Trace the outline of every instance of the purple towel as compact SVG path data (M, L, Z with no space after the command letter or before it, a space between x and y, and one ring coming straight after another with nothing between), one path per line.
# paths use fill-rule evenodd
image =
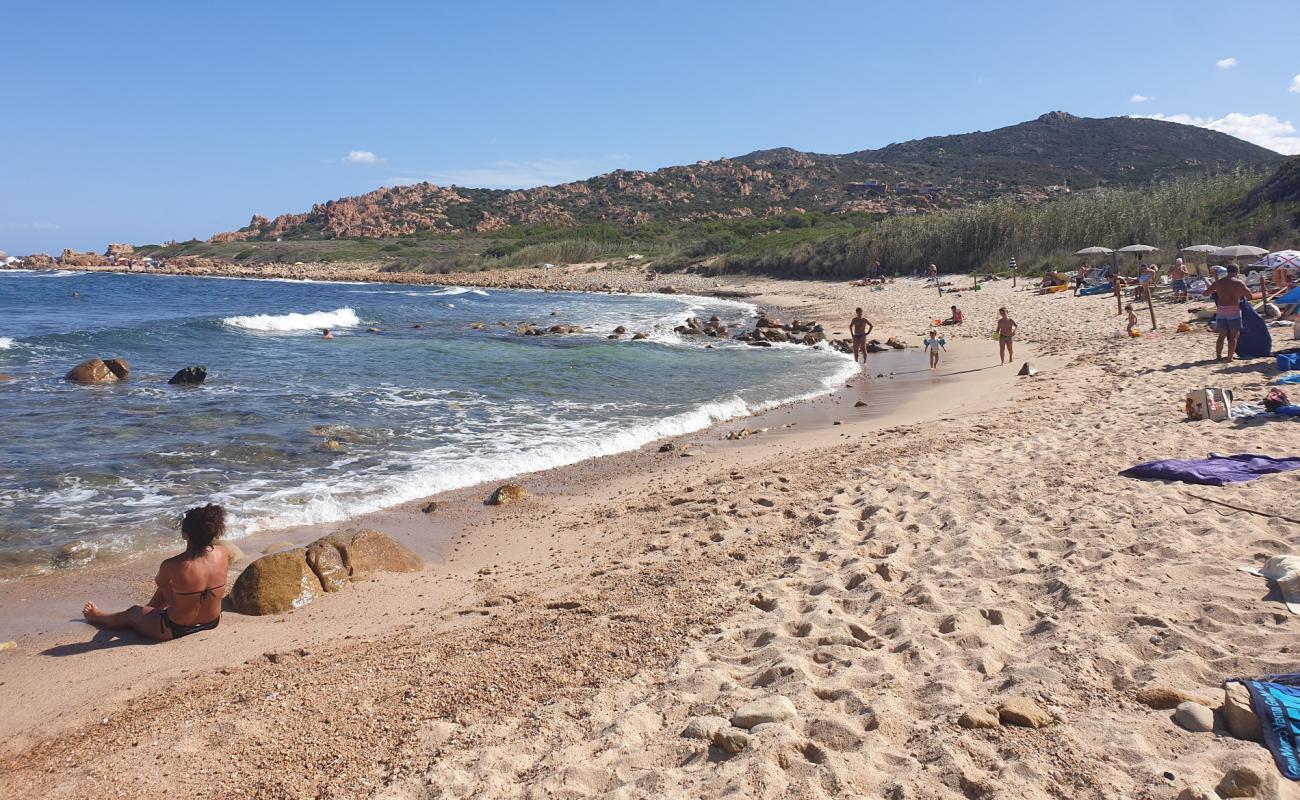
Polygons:
M1300 457L1276 458L1258 454L1221 455L1212 453L1207 460L1162 460L1143 463L1124 470L1119 474L1131 477L1179 481L1196 484L1223 485L1232 482L1250 481L1267 474L1300 469Z

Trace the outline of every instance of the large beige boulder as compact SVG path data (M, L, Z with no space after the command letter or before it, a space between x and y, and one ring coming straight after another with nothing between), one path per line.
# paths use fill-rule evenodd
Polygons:
M326 592L336 592L346 587L351 577L340 548L329 538L323 538L314 542L306 548L306 561Z
M1230 732L1236 738L1258 742L1262 740L1260 721L1253 708L1249 691L1245 685L1238 681L1227 681L1224 685L1224 702L1222 710L1225 721Z
M236 611L250 615L278 614L304 606L323 593L323 587L307 562L305 548L296 548L260 557L247 566L235 582L231 594L232 603Z
M364 530L351 534L335 534L327 538L339 551L352 579L363 578L378 572L411 572L423 569L423 561L419 556L384 533L373 530Z
M77 383L90 384L112 383L119 380L118 376L110 369L104 361L98 358L93 358L78 364L67 373L66 380Z

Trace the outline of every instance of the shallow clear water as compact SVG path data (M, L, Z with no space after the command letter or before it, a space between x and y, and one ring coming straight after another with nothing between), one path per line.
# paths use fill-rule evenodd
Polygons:
M0 382L0 573L21 574L51 568L60 545L79 540L101 553L171 542L177 514L197 502L226 502L237 534L298 524L334 521L429 494L628 449L833 387L854 371L848 357L826 350L797 347L754 348L713 339L686 341L671 331L688 316L717 316L731 325L753 324L754 308L743 303L678 296L628 296L471 290L453 287L231 280L162 276L0 271L0 371L15 379ZM82 387L62 380L71 365L95 357L125 357L133 367L130 382ZM588 325L589 334L533 337L515 335L515 322ZM171 387L165 382L179 367L206 364L209 382L200 387ZM649 341L606 340L617 325L652 335ZM323 341L319 330L328 324L337 338Z

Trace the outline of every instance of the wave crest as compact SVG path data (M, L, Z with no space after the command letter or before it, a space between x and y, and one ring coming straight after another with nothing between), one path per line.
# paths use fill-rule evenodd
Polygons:
M222 319L222 323L228 326L247 330L267 332L302 331L315 329L352 327L360 325L360 320L352 308L346 307L330 311L323 311L308 313L291 313L276 315L267 314L229 317Z
M8 337L0 337L0 350L10 349L14 346L15 342L14 338Z

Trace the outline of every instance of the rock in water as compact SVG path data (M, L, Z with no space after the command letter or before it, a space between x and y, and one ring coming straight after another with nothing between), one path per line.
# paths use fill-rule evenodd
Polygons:
M488 505L506 505L526 499L529 495L528 491L521 486L514 484L503 484L496 489L484 503Z
M1029 362L1025 362L1020 369L1017 374L1021 376L1033 376L1038 374L1038 370Z
M305 548L296 548L261 557L247 566L236 580L231 593L232 604L239 613L254 615L278 614L304 606L323 593L323 587L307 563Z
M1212 710L1198 703L1189 701L1181 703L1177 706L1173 716L1176 723L1188 731L1197 732L1209 732L1213 730L1214 724L1214 716Z
M775 722L780 722L797 717L797 711L792 701L783 695L773 695L747 703L738 708L731 718L730 723L738 728L748 729L760 724Z
M348 585L350 574L339 548L329 539L321 539L314 542L306 548L306 561L326 593L339 591Z
M119 358L104 359L105 366L120 380L126 380L129 378L130 368L129 364L125 359Z
M109 368L103 360L95 358L80 363L67 373L66 380L79 383L90 384L111 383L119 380L117 374Z
M1224 684L1224 695L1223 714L1230 733L1236 738L1257 742L1262 740L1260 722L1252 707L1249 691L1244 684L1237 681L1229 681Z
M177 372L169 379L168 383L172 385L199 385L205 382L207 375L207 370L205 366L192 366L181 369Z
M1016 696L1005 699L999 707L998 712L1000 721L1006 724L1024 727L1040 728L1050 724L1053 720L1052 715L1028 697Z
M378 572L413 572L423 568L423 561L419 556L383 532L366 529L345 538L337 534L327 538L339 549L349 573L353 579L363 578Z

